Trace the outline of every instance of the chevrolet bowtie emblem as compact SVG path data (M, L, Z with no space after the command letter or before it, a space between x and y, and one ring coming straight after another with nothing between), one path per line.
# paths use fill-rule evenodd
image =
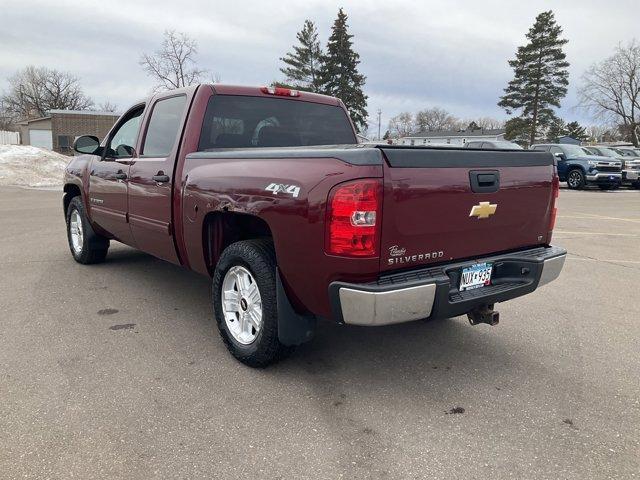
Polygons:
M478 205L474 205L471 210L469 215L470 217L474 216L479 219L483 219L487 218L495 213L497 208L497 204L491 204L488 202L480 202Z

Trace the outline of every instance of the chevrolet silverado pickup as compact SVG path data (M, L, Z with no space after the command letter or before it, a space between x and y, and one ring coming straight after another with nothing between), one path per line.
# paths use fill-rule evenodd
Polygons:
M88 264L104 261L111 241L118 241L212 278L212 307L219 332L230 353L249 366L262 367L288 355L295 346L311 339L319 318L352 325L375 326L424 319L438 319L467 314L472 324L496 324L499 316L493 305L529 293L558 277L567 251L550 245L559 186L554 157L549 152L359 145L345 105L336 98L281 88L200 85L158 94L126 111L101 143L93 136L78 137L73 148L78 152L65 171L63 203L70 251L77 263Z

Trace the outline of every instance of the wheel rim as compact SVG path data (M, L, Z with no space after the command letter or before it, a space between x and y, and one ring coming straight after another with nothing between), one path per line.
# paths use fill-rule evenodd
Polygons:
M580 173L576 171L570 173L568 182L570 186L575 187L579 185L581 177Z
M71 212L69 227L72 245L74 252L78 254L82 253L83 243L83 232L82 221L79 213L77 209L74 209L72 213Z
M235 340L244 345L254 342L262 327L263 319L261 296L257 283L251 273L245 268L241 266L234 266L227 271L223 280L221 298L225 322L228 330Z

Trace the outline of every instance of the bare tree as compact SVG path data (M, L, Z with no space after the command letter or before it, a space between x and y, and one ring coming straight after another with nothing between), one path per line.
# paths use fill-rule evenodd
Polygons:
M4 114L15 119L21 119L45 116L47 111L54 109L62 109L81 110L90 108L93 104L91 98L85 96L79 83L79 79L70 73L42 67L29 66L8 78L9 90L3 94L1 101Z
M591 112L597 117L613 121L621 125L623 131L627 132L631 140L635 146L640 146L640 44L634 39L626 46L619 45L612 56L599 63L592 65L582 77L582 85L579 91L580 104Z
M404 137L414 132L415 126L413 116L410 112L403 112L395 116L390 119L388 129L392 138Z
M148 75L156 80L156 90L169 90L199 83L208 71L198 68L196 58L198 49L197 42L184 33L169 30L165 31L161 49L151 54L143 53L139 62Z
M418 131L432 131L455 130L461 128L461 121L442 108L436 107L431 108L419 111L416 115L415 121L416 127Z
M98 105L97 110L104 112L117 112L118 108L117 104L112 103L108 100Z
M481 129L486 130L500 129L504 128L505 122L506 121L490 117L481 117L475 120L476 125Z

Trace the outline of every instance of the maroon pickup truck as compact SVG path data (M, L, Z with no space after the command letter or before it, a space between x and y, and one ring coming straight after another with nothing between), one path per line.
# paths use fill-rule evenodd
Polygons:
M66 168L63 202L70 250L75 260L84 264L104 261L112 239L211 277L213 310L222 338L234 357L251 366L264 366L288 354L295 346L312 338L318 319L369 326L468 314L471 323L497 324L498 316L493 304L524 295L555 279L563 267L566 251L550 245L555 218L558 177L551 153L520 150L488 150L358 145L352 123L342 102L335 98L280 88L203 85L162 93L133 106L121 117L102 143L90 136L77 138L74 148L79 153Z

